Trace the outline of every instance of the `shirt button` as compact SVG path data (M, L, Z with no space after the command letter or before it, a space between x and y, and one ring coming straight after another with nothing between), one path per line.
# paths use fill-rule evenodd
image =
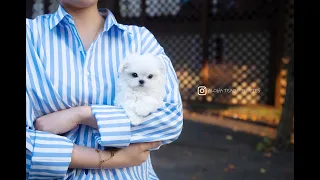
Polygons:
M88 76L91 74L89 72L85 72L85 75Z

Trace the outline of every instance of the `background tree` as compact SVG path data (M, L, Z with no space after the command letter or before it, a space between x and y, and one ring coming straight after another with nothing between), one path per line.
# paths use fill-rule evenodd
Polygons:
M294 107L294 57L295 56L291 55L288 65L287 83L285 100L284 104L282 108L282 112L277 130L277 135L275 141L275 147L280 150L281 149L287 148L290 144L291 136L293 131L293 127Z

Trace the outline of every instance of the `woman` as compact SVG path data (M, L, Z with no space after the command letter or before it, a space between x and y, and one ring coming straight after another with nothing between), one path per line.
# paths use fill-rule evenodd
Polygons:
M177 77L170 61L152 34L144 27L122 25L118 23L110 11L103 16L99 12L97 8L97 0L61 0L58 10L53 14L40 16L33 20L27 19L26 24L26 108L26 169L27 179L144 179L158 179L153 170L148 150L156 149L177 139L182 129L182 108ZM113 106L113 101L116 93L114 87L117 76L117 68L126 55L133 52L142 54L150 53L164 60L167 66L167 94L163 107L147 116L145 122L138 126L132 126L122 107ZM104 150L104 146L122 148L116 152Z

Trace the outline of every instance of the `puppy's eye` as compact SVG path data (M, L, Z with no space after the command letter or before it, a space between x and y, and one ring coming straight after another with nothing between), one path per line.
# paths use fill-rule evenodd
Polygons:
M151 74L147 77L150 79L154 76Z
M138 78L138 74L136 73L132 73L132 76L136 78L137 76Z

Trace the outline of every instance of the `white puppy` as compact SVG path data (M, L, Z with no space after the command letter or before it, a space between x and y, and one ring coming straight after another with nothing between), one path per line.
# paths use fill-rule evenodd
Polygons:
M116 82L116 88L115 105L120 106L124 109L132 124L137 125L143 122L144 117L155 111L163 105L163 101L166 93L165 89L166 79L166 68L163 60L154 56L149 54L143 55L133 54L129 54L119 66L119 77Z

